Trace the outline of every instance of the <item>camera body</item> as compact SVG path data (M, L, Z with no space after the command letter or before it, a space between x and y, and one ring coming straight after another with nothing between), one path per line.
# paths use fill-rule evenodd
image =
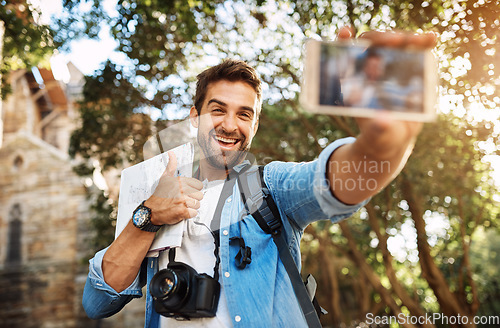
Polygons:
M170 262L166 269L162 269L153 276L150 285L150 292L153 298L155 311L161 315L178 319L182 319L189 320L189 318L213 317L216 315L220 293L220 285L218 281L212 277L204 273L200 274L193 268L185 263L177 262Z

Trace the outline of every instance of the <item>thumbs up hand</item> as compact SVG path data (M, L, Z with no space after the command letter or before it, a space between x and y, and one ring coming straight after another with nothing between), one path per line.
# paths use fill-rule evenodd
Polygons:
M195 217L197 215L201 200L203 196L202 190L203 186L202 182L194 178L176 176L177 166L177 160L175 155L172 151L168 151L169 161L165 170L161 177L157 186L152 196L146 201L144 205L150 208L152 212L151 221L154 225L174 224L186 219Z

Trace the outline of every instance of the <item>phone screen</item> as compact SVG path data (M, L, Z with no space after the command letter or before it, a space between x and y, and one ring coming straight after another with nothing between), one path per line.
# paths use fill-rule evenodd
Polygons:
M425 90L429 90L428 67L428 52L404 49L374 47L366 44L351 44L314 41L314 46L306 55L306 69L310 70L305 75L307 92L306 107L312 107L314 111L333 114L356 116L374 116L376 111L382 110L397 113L400 118L428 120L431 110Z

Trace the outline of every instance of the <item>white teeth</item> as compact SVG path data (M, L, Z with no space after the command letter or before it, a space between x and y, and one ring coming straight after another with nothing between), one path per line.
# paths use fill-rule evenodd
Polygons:
M227 143L235 143L239 140L235 139L231 139L218 136L215 136L215 139L219 141L221 141Z

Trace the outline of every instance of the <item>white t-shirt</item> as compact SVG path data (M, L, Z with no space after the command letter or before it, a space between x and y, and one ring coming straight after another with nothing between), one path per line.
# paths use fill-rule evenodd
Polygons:
M215 248L214 239L208 228L209 228L224 184L224 180L206 181L203 182L203 190L204 196L200 204L199 215L192 219L188 219L185 229L183 233L182 246L176 249L175 262L182 262L191 266L199 273L206 273L213 277L215 263L214 246ZM215 328L226 327L232 327L231 319L229 313L222 283L219 302L216 317L210 318L195 318L188 321L181 321L171 318L160 316L160 328L181 327L211 327ZM167 267L168 261L168 251L160 252L159 259L159 269L163 269ZM205 224L206 226L195 224L193 221Z

